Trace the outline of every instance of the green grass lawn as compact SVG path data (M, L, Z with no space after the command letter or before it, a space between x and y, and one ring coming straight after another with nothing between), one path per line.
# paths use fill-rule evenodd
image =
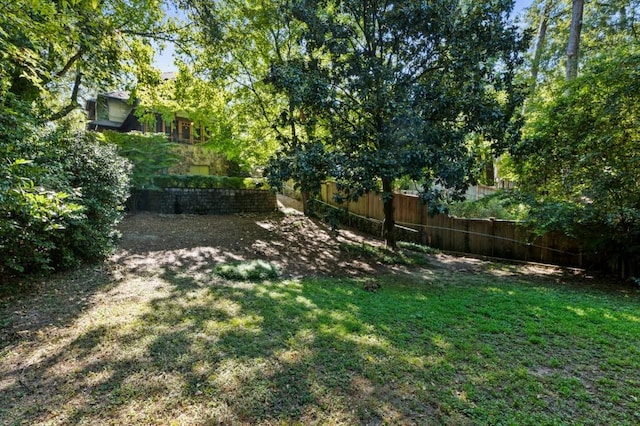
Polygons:
M115 280L78 275L62 279L50 286L37 309L43 315L59 315L58 319L0 346L0 423L5 424L375 424L549 424L640 424L640 297L637 290L580 286L559 280L486 272L467 273L425 268L362 279L310 278L256 282L228 280L214 274L193 274L180 266L142 275L131 274ZM84 298L80 308L60 308L68 297ZM14 300L5 300L2 310L4 322L17 306ZM72 290L93 285L95 292L79 295ZM381 286L375 293L362 289L372 280Z

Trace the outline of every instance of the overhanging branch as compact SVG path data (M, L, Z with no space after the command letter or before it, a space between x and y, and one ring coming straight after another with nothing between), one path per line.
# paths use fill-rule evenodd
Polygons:
M65 117L74 110L80 106L77 100L81 83L82 75L79 67L78 67L75 78L71 96L68 104L58 111L49 116L46 121L55 121Z

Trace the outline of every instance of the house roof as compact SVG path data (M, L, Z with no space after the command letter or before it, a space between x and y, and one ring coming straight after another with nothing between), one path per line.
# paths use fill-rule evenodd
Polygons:
M171 80L175 80L177 75L177 72L173 72L162 72L160 76L160 77L162 81Z
M88 122L88 124L92 126L96 126L114 128L119 128L121 127L123 123L122 122L118 122L107 120L93 120Z
M116 99L127 101L128 101L130 97L130 93L125 91L115 91L104 94L103 95L103 96L111 98Z

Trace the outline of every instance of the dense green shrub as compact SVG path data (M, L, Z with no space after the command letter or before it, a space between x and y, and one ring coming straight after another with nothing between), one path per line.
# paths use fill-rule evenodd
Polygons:
M124 202L128 194L130 163L118 155L114 146L100 142L95 134L81 132L76 134L50 130L41 134L36 133L23 140L10 140L4 135L0 135L0 156L5 159L0 168L2 175L0 190L0 276L37 272L73 267L82 262L100 259L113 249L117 236L115 226L122 217Z
M52 269L52 254L57 248L55 241L63 232L67 223L81 218L83 209L80 205L69 201L69 194L50 190L40 186L36 186L29 176L33 174L33 164L29 161L20 159L12 162L0 164L0 170L3 178L0 189L0 274L12 271L20 273L48 269Z
M226 279L241 281L245 280L250 281L261 281L271 279L277 279L279 275L278 268L273 264L269 262L261 260L250 260L252 261L234 262L223 263L215 266L214 273Z
M158 175L153 178L154 186L161 188L199 188L203 189L212 188L237 189L266 189L265 182L261 179L238 177L203 175Z
M454 216L464 218L492 218L511 220L517 220L521 221L526 219L531 208L522 196L514 192L508 191L498 191L493 194L486 196L474 201L461 201L448 205L449 213Z
M82 260L100 259L112 251L119 236L116 230L116 226L123 216L125 202L129 194L129 174L131 170L130 163L118 155L116 147L99 141L97 134L89 132L72 135L65 135L61 138L54 138L55 147L52 151L52 158L45 160L59 165L64 180L59 185L76 194L75 198L84 208L82 219L71 220L66 231L57 242L60 249L58 261L62 267L69 267Z
M173 148L175 144L170 142L165 134L159 133L143 133L137 132L121 133L112 131L108 131L104 133L105 140L116 145L121 156L126 158L132 163L133 167L131 175L131 187L137 189L157 189L154 180L155 176L166 173L167 169L178 162L179 158L175 153Z

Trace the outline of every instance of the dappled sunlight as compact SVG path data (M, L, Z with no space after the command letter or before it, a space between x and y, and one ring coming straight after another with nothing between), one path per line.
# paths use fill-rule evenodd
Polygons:
M293 364L302 362L306 358L310 357L312 355L312 351L307 348L302 348L300 349L283 349L275 351L274 356L280 363L285 364Z
M301 260L299 249L290 240L259 238L245 241L265 243L261 247L281 250L282 258L274 258L288 273L283 278L257 282L225 280L212 272L217 263L248 259L257 254L245 249L213 245L213 235L206 241L165 249L153 245L162 239L161 235L143 247L122 247L102 270L94 270L74 286L52 288L48 296L70 303L72 314L55 313L47 324L37 303L14 308L21 318L16 338L0 352L0 385L7 418L28 419L35 423L66 424L269 424L280 423L327 424L388 424L470 423L463 413L488 404L477 397L487 392L489 401L521 387L521 380L547 381L559 398L573 398L551 381L559 377L571 391L585 383L596 389L596 379L589 383L590 375L609 380L637 356L633 349L616 347L616 356L601 357L592 370L571 372L564 365L583 352L600 357L600 340L581 335L583 325L599 328L604 322L617 324L603 339L616 335L625 342L635 342L639 318L633 311L600 305L597 309L577 300L575 293L559 294L553 284L516 285L517 280L497 282L474 260L444 258L453 269L473 266L471 275L454 274L437 259L434 268L390 268L371 276L359 269L354 278L324 279L321 271L342 268L320 258L306 270L295 264ZM280 216L267 218L245 217L240 234L245 238L254 228L277 235ZM290 225L323 229L299 216ZM381 284L377 292L364 291L369 280ZM558 367L548 367L549 353L556 351ZM562 313L576 319L574 323L555 321ZM85 293L77 290L95 281L101 283ZM331 248L336 240L329 234L324 243ZM551 372L536 377L536 370ZM37 325L27 327L32 317ZM580 347L578 355L569 350Z
M335 233L321 223L300 215L265 214L233 215L224 216L162 215L144 213L127 217L120 226L123 236L120 250L112 258L119 275L128 272L138 274L152 273L160 268L185 270L194 275L210 274L216 264L235 261L263 260L273 263L285 276L320 275L374 273L377 267L359 259L346 256L340 249L340 242L362 242L366 238L352 231L344 230Z
M379 336L374 335L370 334L346 334L342 336L345 340L353 343L357 345L360 349L367 350L371 349L384 350L389 350L392 346L390 342L386 339Z
M265 359L256 358L247 360L243 359L235 359L229 358L222 361L218 366L207 378L208 383L203 386L213 385L222 392L227 393L234 393L241 392L243 387L248 381L253 380L258 377L270 377L276 374L278 370L277 365L272 362Z
M314 309L318 307L312 302L312 301L307 298L303 296L297 296L295 300L297 303L302 305L309 309Z
M439 335L434 335L431 340L434 345L440 349L444 351L450 350L452 347L451 343L446 340L443 336Z
M241 261L245 259L242 255L232 253L209 247L197 247L191 249L165 250L150 252L140 255L131 253L127 251L118 251L112 258L118 278L122 278L126 274L153 274L163 269L183 270L187 273L196 274L208 274L212 273L215 264L232 261Z
M585 310L581 308L568 306L567 309L568 310L574 313L579 316L584 317L586 314Z
M635 315L624 313L622 314L620 314L620 316L623 320L628 321L640 323L640 317L639 315Z
M606 309L596 309L589 307L583 307L566 305L565 309L579 317L594 322L605 321L629 323L640 323L640 316L624 312L614 313L610 310Z

